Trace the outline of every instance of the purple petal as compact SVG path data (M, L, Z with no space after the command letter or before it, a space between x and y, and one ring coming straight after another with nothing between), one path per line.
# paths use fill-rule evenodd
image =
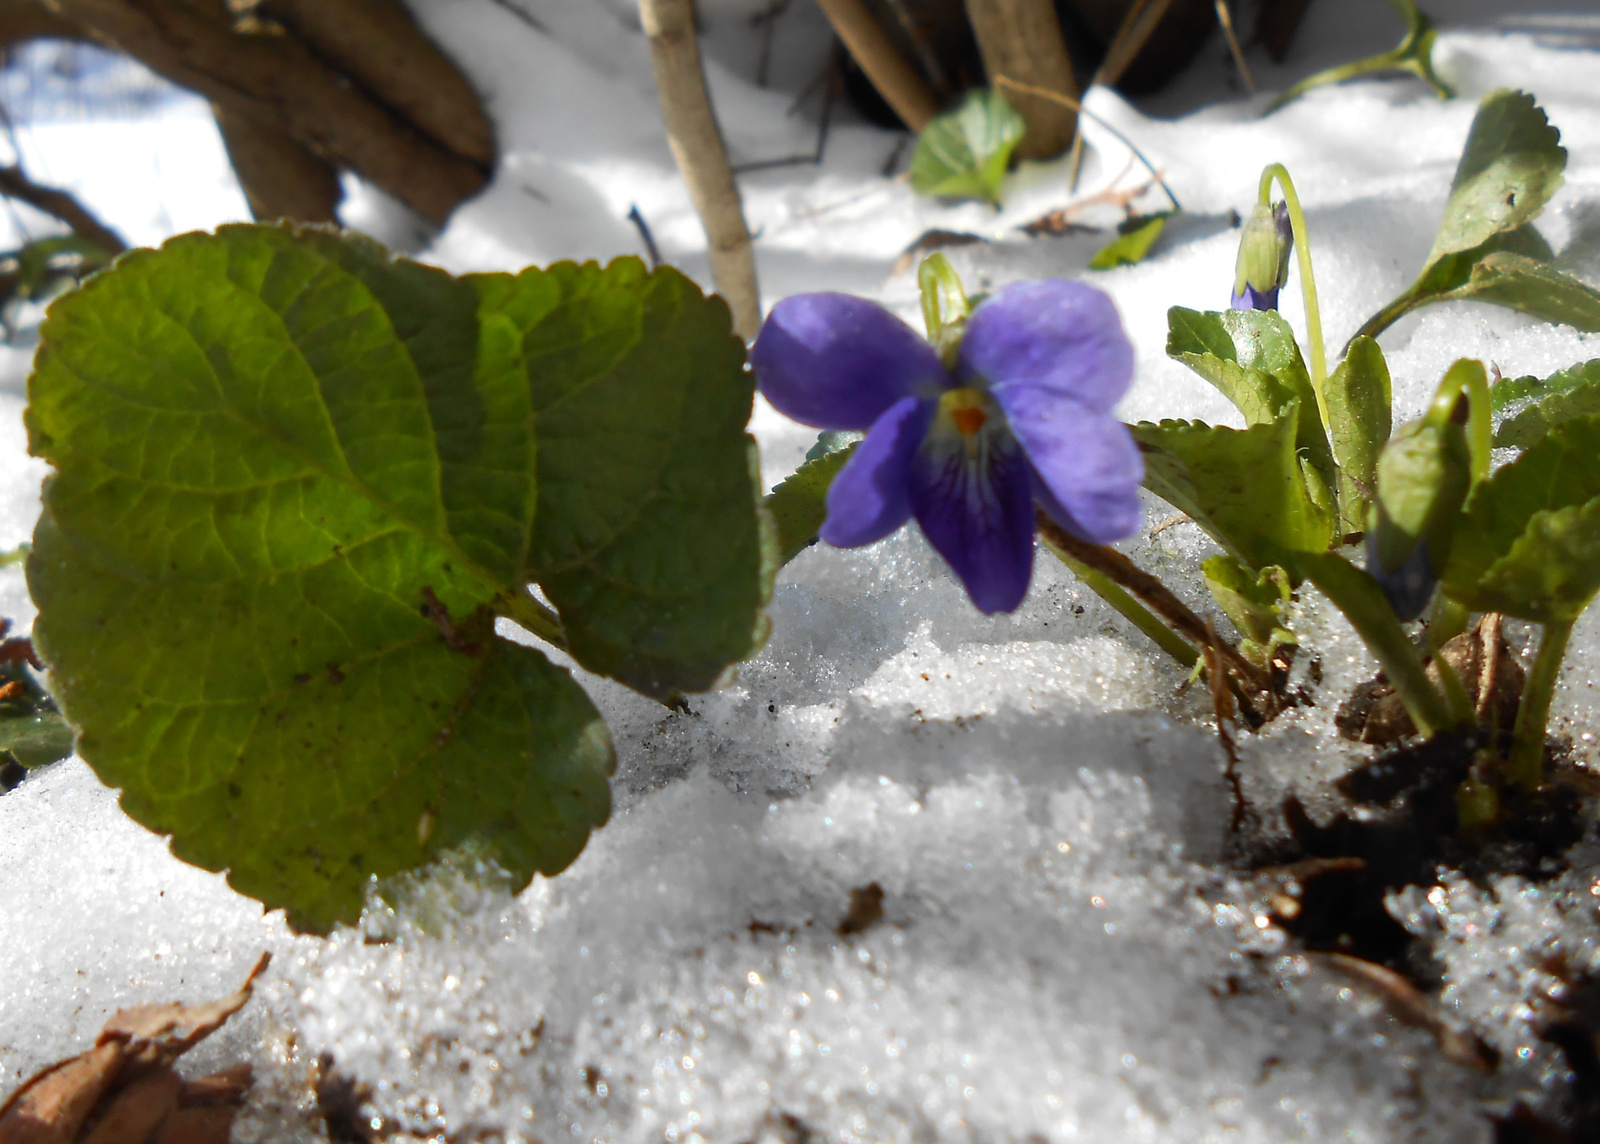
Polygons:
M1235 310L1277 310L1279 288L1275 286L1265 290L1259 291L1253 286L1247 283L1243 293L1232 295L1230 306Z
M962 581L974 605L985 614L1014 610L1025 597L1032 571L1034 526L1030 467L1020 445L1002 425L978 433L975 454L970 456L960 433L930 432L910 465L910 504L925 535Z
M1100 544L1131 536L1142 524L1142 506L1138 492L1144 473L1143 461L1128 427L1110 416L1058 398L1044 388L1019 383L995 395L1040 480L1039 501L1053 519L1079 537Z
M801 423L822 429L866 430L896 402L908 396L929 397L950 386L949 376L932 347L901 320L876 303L844 294L818 293L789 296L774 305L755 342L750 357L760 391L778 411Z
M1133 376L1134 354L1111 299L1098 289L1076 281L1051 279L1013 283L1003 288L973 311L960 351L959 379L988 387L998 397L1013 384L1031 384L1099 413L1109 412L1127 389Z
M898 529L912 515L908 492L909 471L912 459L925 436L936 407L935 403L908 396L895 403L878 419L835 478L826 498L827 518L819 533L820 538L838 548L858 547L874 543Z

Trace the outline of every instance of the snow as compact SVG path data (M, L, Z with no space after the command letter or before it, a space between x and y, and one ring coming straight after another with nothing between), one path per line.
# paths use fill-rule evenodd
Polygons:
M263 948L277 956L252 1005L196 1053L195 1069L250 1058L259 1078L237 1140L319 1140L311 1077L323 1054L370 1091L374 1114L418 1137L611 1140L1489 1141L1485 1107L1560 1109L1569 1069L1534 1033L1559 984L1550 966L1600 971L1595 844L1581 844L1558 879L1471 882L1455 871L1393 895L1389 908L1442 966L1444 1009L1514 1062L1488 1078L1448 1059L1372 994L1295 949L1225 859L1231 795L1205 697L1180 690L1183 675L1063 570L1041 557L1029 601L1012 617L982 618L920 538L908 531L862 552L810 548L784 570L772 605L773 639L730 685L677 716L606 681L585 677L618 742L614 816L571 869L514 897L468 859L406 887L327 939L299 937L213 875L179 864L76 759L35 774L0 802L0 1090L82 1045L118 1006L231 991ZM1331 349L1411 279L1427 250L1477 97L1500 84L1535 91L1572 152L1565 185L1540 222L1569 270L1600 280L1600 104L1593 85L1600 26L1591 6L1533 14L1512 3L1440 3L1439 67L1463 98L1441 104L1416 81L1392 79L1321 91L1263 120L1270 94L1317 67L1393 45L1399 22L1380 0L1314 5L1288 64L1251 57L1262 93L1233 93L1219 42L1144 111L1102 89L1087 104L1159 164L1190 215L1148 263L1093 276L1117 301L1141 361L1123 416L1232 418L1215 391L1163 356L1167 306L1218 307L1230 288L1236 237L1227 216L1248 208L1263 164L1285 161L1305 202ZM664 143L636 18L623 0L414 0L417 16L471 71L501 132L497 180L435 237L372 189L353 185L346 219L456 271L641 253L636 206L666 258L705 279L704 239ZM948 252L974 290L1034 275L1081 275L1104 233L1027 240L1017 226L1070 200L1062 164L1029 164L1011 178L1003 211L923 202L881 169L907 161L899 138L836 111L822 163L768 168L741 178L766 301L803 289L855 290L915 316L914 275L891 272L898 255L926 229L966 230L992 241ZM116 117L78 118L60 97L41 98L17 134L34 176L69 186L136 242L245 215L204 108L123 73L122 86L89 89ZM791 111L828 50L815 5L785 7L768 89L753 82L767 0L702 2L711 86L737 164L813 152L817 98ZM1364 755L1332 737L1332 708L1375 667L1345 625L1309 592L1295 623L1322 661L1316 700L1241 743L1241 779L1252 796L1318 791ZM1511 375L1548 372L1596 354L1596 339L1488 307L1457 304L1406 317L1384 337L1402 416L1417 409L1452 359L1481 355ZM28 335L0 355L0 548L27 538L44 467L25 456L19 418ZM1556 708L1557 728L1591 761L1600 718L1589 665L1600 652L1600 620L1580 623ZM1181 524L1128 548L1189 595L1207 543ZM1145 181L1114 135L1090 121L1083 193ZM762 406L754 422L769 482L783 477L815 439ZM26 627L33 613L16 569L0 569L0 611ZM1103 227L1118 213L1103 205L1082 220ZM1297 291L1283 310L1303 330Z

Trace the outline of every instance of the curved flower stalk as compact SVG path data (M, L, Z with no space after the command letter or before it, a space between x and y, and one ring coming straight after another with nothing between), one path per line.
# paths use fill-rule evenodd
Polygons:
M1013 283L970 311L946 261L936 255L922 275L932 345L886 309L864 299L833 293L794 295L776 304L751 352L758 388L781 413L819 429L866 430L865 438L830 487L821 538L836 547L860 547L885 538L914 516L924 534L960 578L975 606L987 614L1015 610L1026 594L1034 560L1035 503L1071 534L1098 544L1136 533L1143 516L1138 493L1144 467L1129 429L1109 414L1132 380L1133 351L1110 297L1090 285L1060 279Z

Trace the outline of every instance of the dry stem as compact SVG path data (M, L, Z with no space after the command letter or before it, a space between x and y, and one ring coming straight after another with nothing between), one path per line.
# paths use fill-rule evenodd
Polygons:
M818 0L820 6L855 60L883 97L912 131L919 133L938 112L938 102L922 78L906 60L860 0Z
M1012 86L1024 95L1019 100L1014 92L1009 96L1028 127L1016 154L1021 158L1046 159L1059 155L1072 141L1076 127L1075 102L1078 90L1066 50L1053 0L966 0L968 15L978 42L986 71L995 84L1002 75L1020 81ZM1069 98L1073 103L1044 99L1034 88Z
M753 338L760 324L759 298L751 241L734 178L705 84L695 32L692 0L639 0L642 23L648 38L662 113L673 153L707 233L714 284L730 306L735 329L747 340Z
M0 167L0 194L28 204L55 217L68 225L78 237L92 243L111 255L123 252L128 247L121 237L99 220L66 191L37 184L31 181L19 167Z
M338 223L336 209L343 195L336 169L303 146L275 120L267 117L251 115L214 103L213 112L231 164L255 219L265 221L283 218L303 222Z

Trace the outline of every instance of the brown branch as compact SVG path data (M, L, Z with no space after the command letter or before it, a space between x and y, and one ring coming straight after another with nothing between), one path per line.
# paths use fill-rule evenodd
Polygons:
M328 162L355 170L436 223L442 223L461 200L479 191L488 178L485 167L445 150L378 104L289 35L239 34L220 5L203 6L183 0L47 0L49 7L178 84L195 91L231 111L277 119L297 139Z
M77 236L99 247L109 255L116 255L128 249L125 241L84 207L68 191L39 185L31 181L20 167L0 167L0 194L21 201L55 217L68 225Z
M1007 76L1019 82L1009 97L1028 127L1016 154L1021 158L1044 159L1056 157L1070 145L1076 129L1076 115L1070 105L1042 98L1027 89L1038 88L1075 100L1079 93L1066 50L1053 0L966 0L967 10L989 77Z
M283 218L303 222L338 223L336 208L343 197L337 170L308 150L275 120L261 116L249 116L236 109L213 104L213 112L231 163L255 219L265 221Z
M912 131L920 132L939 111L938 102L920 75L904 58L861 0L818 0L834 29L860 67L893 110Z
M760 306L751 241L739 194L706 88L695 32L692 0L639 0L642 25L648 38L662 115L675 161L684 178L707 234L713 282L731 309L735 329L747 340L754 337L760 324Z
M37 0L0 0L0 47L40 38L86 39L85 33L70 21L47 9Z
M462 73L431 41L397 0L263 0L258 12L283 24L320 59L351 79L425 135L457 155L484 166L492 165L496 151L493 129L478 96Z

